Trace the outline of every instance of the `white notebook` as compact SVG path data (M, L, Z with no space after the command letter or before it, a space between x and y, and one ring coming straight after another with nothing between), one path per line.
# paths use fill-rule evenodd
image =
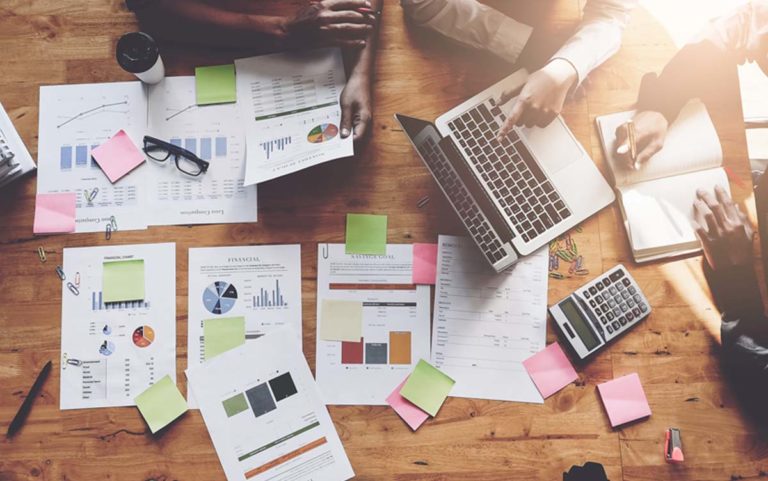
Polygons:
M711 191L718 184L730 192L726 173L722 166L723 158L722 149L714 126L704 105L698 100L693 100L685 106L669 129L664 148L636 171L613 159L616 148L616 129L634 115L634 110L602 116L596 119L603 147L622 211L625 225L635 261L642 262L697 252L701 247L693 228L693 203L696 198L696 190L700 188Z
M20 177L36 168L34 162L12 123L3 106L0 103L0 187L1 187Z

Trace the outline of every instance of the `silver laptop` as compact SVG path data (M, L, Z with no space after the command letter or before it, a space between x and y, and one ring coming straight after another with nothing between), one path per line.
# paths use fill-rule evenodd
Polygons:
M511 266L521 258L534 252L615 200L614 193L589 156L559 116L546 128L515 128L501 143L495 140L498 130L506 118L505 109L511 107L513 101L501 106L496 103L503 91L522 88L529 76L525 70L520 70L439 117L434 123L397 114L396 118L489 263L499 272Z

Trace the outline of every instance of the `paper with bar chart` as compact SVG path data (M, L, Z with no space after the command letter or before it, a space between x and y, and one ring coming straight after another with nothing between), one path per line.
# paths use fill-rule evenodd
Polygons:
M335 481L351 479L354 473L326 408L323 403L307 363L295 341L297 334L284 327L254 341L228 351L200 365L191 366L186 372L192 392L199 401L202 415L228 481L292 481L296 480Z
M542 397L522 364L525 360L545 347L548 273L546 248L524 258L513 267L498 274L491 269L472 241L466 237L439 236L433 332L432 337L432 364L456 381L450 396L522 402L543 403Z
M300 336L302 332L301 276L301 258L300 245L265 245L261 246L195 248L189 249L188 343L187 356L190 367L204 362L205 345L204 332L204 322L209 319L245 317L247 343L277 328L287 326ZM197 403L189 392L189 406L196 409ZM295 343L300 351L302 346L301 337L297 337Z
M146 125L146 95L140 82L117 82L119 83L52 86L40 87L40 100L37 193L76 192L76 232L90 232L103 231L113 215L120 229L145 229L148 223L142 213L147 189L142 167L113 185L91 157L91 151L123 128L135 142L140 140Z
M318 248L318 281L317 310L318 328L316 366L317 382L326 404L345 405L385 405L387 396L409 374L420 359L429 359L430 313L430 286L412 286L413 249L411 245L388 245L386 255L364 255L346 254L344 244L320 244ZM362 336L358 342L323 340L320 332L324 318L323 304L327 300L353 301L362 305Z
M69 248L63 249L63 268L68 281L78 285L79 295L75 295L62 282L61 388L60 409L127 406L135 405L134 398L167 374L176 380L175 359L176 332L175 299L175 243ZM127 302L105 303L102 290L104 262L144 260L145 299Z
M274 54L236 60L238 97L242 117L245 121L247 150L245 185L257 184L328 161L353 155L353 138L340 139L340 126L341 112L339 98L346 81L341 51L334 47L316 50Z
M157 162L147 158L148 181L152 188L148 192L148 201L152 206L150 224L185 224L255 222L257 218L257 197L256 186L244 186L245 156L244 132L236 104L225 104L197 106L195 94L195 76L167 77L159 83L149 87L148 106L148 135L158 138L189 150L210 163L207 173L194 177L185 174L173 165L173 160Z

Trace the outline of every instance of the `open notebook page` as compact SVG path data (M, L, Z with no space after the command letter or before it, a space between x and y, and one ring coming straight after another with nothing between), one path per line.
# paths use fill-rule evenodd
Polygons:
M721 166L723 157L717 133L704 104L698 100L692 100L683 108L675 122L670 126L666 139L664 148L655 155L637 171L616 160L613 155L617 148L615 132L617 128L633 117L635 111L627 111L598 117L597 121L607 161L615 180L617 187Z

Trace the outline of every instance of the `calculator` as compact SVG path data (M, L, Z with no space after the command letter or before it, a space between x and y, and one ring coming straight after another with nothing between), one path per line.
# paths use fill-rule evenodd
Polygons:
M650 304L632 277L623 265L617 265L600 276L578 289L566 298L551 306L549 310L563 335L580 359L585 359L590 356L649 316L651 312Z

